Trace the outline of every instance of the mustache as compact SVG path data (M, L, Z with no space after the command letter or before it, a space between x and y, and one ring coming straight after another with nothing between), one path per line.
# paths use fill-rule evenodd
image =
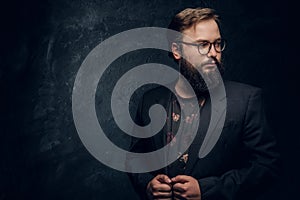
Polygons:
M215 57L211 57L204 61L200 64L196 66L190 63L189 62L189 61L183 58L180 59L179 64L179 71L184 70L182 71L186 71L188 69L190 71L195 75L194 73L199 72L198 70L202 70L202 66L203 67L208 64L211 65L216 65L216 66L221 74L222 75L224 74L225 70L225 68L221 59L219 62Z
M210 59L202 63L201 62L201 66L209 65L210 64L214 64L218 66L220 66L220 62L215 58L210 58Z

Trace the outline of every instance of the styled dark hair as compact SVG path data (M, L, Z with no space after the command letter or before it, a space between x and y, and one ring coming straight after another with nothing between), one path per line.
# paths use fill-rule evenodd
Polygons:
M202 8L198 7L200 8L187 8L175 15L168 27L170 29L180 32L182 32L187 29L193 26L202 21L211 19L215 20L219 27L220 21L219 17L214 10L210 8Z
M182 33L184 30L188 29L193 26L197 25L199 22L212 19L216 22L218 26L220 31L220 19L218 15L216 13L214 9L208 8L203 8L199 7L197 8L187 8L183 10L174 16L168 27L168 29L174 30ZM175 42L179 40L181 40L181 38L177 38L172 34L167 34L169 45L170 50L171 50L171 46L173 42ZM168 56L173 57L172 53L170 51Z

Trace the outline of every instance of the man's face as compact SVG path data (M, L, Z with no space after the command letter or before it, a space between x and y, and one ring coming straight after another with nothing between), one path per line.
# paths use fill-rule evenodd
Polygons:
M194 89L196 93L205 91L209 88L212 88L219 84L221 78L217 72L217 69L221 70L221 53L216 51L214 45L212 45L209 52L205 55L200 54L198 50L197 46L188 45L188 44L181 43L181 50L179 50L179 57L173 52L174 57L179 60L180 66L180 71L190 82ZM221 39L220 31L216 22L212 19L203 21L183 31L183 35L182 41L184 42L198 44L206 42L214 43L216 41ZM199 74L198 70L202 73L203 77ZM181 58L183 54L186 59ZM206 85L203 79L204 78L206 81Z

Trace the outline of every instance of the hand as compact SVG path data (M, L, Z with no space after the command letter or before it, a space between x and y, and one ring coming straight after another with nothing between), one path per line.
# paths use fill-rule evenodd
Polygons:
M149 182L147 186L147 193L148 199L153 200L157 200L161 199L166 200L171 200L172 198L172 189L171 180L168 176L161 174L159 175L158 175Z
M177 200L183 200L181 199L188 200L201 200L201 194L200 187L198 181L194 178L190 176L183 175L179 175L175 177L171 179L171 180L173 184L173 190L174 198Z

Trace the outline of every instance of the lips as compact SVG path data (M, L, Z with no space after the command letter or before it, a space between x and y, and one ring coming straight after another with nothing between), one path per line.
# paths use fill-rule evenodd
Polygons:
M205 63L207 64L203 64L202 67L212 67L210 66L215 67L216 67L216 64L214 63Z
M202 69L205 70L209 70L216 69L217 65L214 63L209 63L202 65Z

